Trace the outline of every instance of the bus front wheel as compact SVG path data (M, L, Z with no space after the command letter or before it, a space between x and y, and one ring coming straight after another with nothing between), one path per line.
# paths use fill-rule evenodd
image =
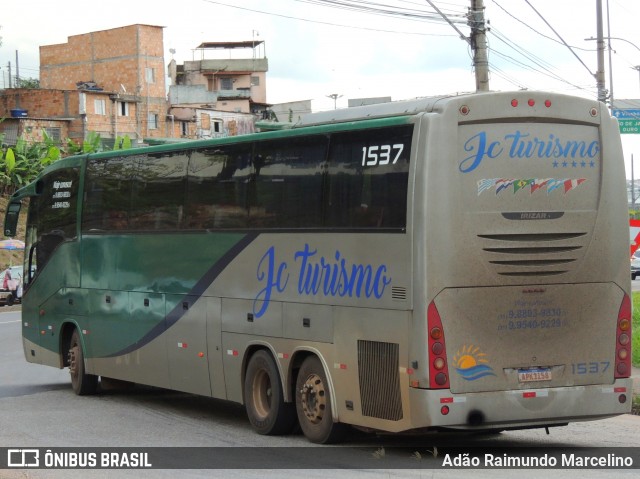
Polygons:
M94 394L97 390L98 380L98 376L89 374L85 372L84 355L78 331L76 328L72 335L68 355L68 361L71 380L73 390L78 395L87 395Z
M249 361L246 373L244 386L246 409L249 420L255 431L264 435L276 435L288 433L292 431L296 418L293 404L284 402L282 383L277 367L271 355L265 349L255 352Z
M325 444L336 442L341 439L345 429L345 425L333 422L330 388L324 369L319 359L315 356L309 356L304 360L298 373L296 384L296 407L299 423L304 434L310 442Z

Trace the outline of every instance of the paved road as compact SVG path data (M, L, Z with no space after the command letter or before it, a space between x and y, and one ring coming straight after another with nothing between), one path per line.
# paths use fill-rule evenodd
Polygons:
M0 447L183 447L246 447L247 461L251 460L252 452L265 450L252 448L277 447L302 469L264 471L235 469L231 470L78 471L56 470L0 471L0 479L127 478L221 477L290 478L372 478L377 479L400 478L462 478L499 479L512 477L515 471L495 470L364 469L360 470L331 470L309 467L307 461L316 460L327 450L322 446L311 445L300 435L277 437L259 436L251 430L242 407L222 401L185 394L148 388L104 393L94 397L77 397L70 391L68 371L25 363L20 344L20 324L16 313L0 314L0 404ZM526 447L565 448L571 446L590 446L622 447L640 444L640 416L625 415L595 422L576 423L560 428L552 428L548 436L544 430L509 431L498 435L468 436L461 439L459 435L434 434L417 439L398 436L355 435L338 450L342 454L349 445L367 447L367 458L374 452L411 445L426 457L435 446L442 450L459 444L461 440L493 450L504 447ZM626 478L640 477L640 469L633 471L572 470L568 471L546 470L544 476L575 479ZM538 470L518 470L518 478L539 478L542 472ZM407 452L407 461L414 460Z

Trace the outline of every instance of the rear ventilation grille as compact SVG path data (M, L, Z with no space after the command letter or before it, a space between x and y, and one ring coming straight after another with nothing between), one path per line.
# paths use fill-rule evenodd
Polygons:
M358 368L362 413L365 416L388 420L397 421L402 419L403 415L400 389L399 366L399 345L395 343L386 343L382 342L358 340Z
M406 288L402 287L392 287L391 290L391 295L393 300L396 300L403 301L407 299L407 292Z
M510 241L527 242L531 241L535 242L548 241L556 241L576 238L587 235L584 233L551 233L549 234L505 234L483 235L477 235L481 238L503 241Z
M487 261L499 275L513 277L535 277L560 275L569 272L576 262L581 258L584 246L580 241L587 238L587 234L583 232L569 233L515 234L483 234L477 236L484 240L483 251L487 253Z

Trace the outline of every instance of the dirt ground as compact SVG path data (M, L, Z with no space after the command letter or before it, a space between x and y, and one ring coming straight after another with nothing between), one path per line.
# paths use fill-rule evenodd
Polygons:
M17 304L19 305L7 306L0 306L0 313L17 311L21 311L21 305Z

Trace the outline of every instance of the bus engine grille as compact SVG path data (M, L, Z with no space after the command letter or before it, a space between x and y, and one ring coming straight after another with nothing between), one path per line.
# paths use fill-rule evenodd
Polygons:
M499 275L508 276L532 277L539 276L552 276L570 272L577 263L584 253L584 243L589 236L583 232L565 233L517 234L482 234L477 236L483 241L483 250L487 256L488 262Z
M401 420L403 416L400 388L399 371L399 344L373 341L358 340L358 361L359 381L362 411L363 416L396 421Z

